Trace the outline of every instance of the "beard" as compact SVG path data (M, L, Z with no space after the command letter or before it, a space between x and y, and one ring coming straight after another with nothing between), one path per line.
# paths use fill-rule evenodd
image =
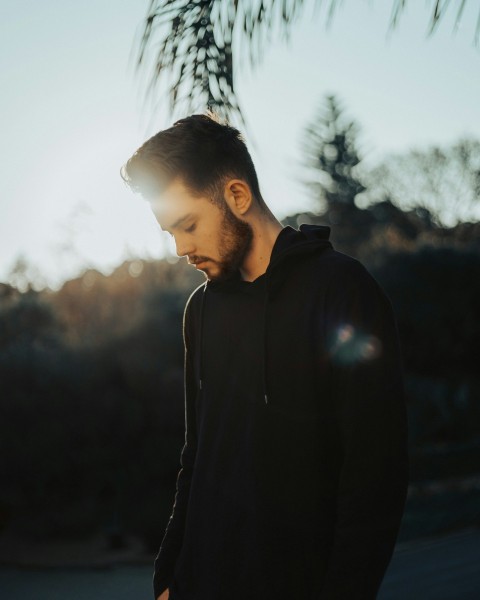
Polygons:
M241 266L246 256L251 248L254 235L253 230L250 224L236 217L226 202L221 205L223 217L220 227L219 249L220 259L217 264L219 270L217 274L212 278L219 281L227 279L233 275Z

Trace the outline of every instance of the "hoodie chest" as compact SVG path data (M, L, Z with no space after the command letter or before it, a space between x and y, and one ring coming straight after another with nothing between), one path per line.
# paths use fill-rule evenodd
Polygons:
M266 349L264 365L265 379L270 409L282 411L293 418L304 419L320 416L329 401L329 366L324 336L325 324L325 314L322 294L312 286L305 285L305 280L299 280L298 285L285 286L269 302L264 325L264 335L266 340Z
M302 273L298 272L290 277L288 283L268 295L262 290L250 293L210 294L205 306L202 340L202 378L204 390L203 401L205 409L215 404L223 410L230 402L233 414L237 406L255 405L303 419L319 415L319 394L327 394L328 369L324 356L322 335L323 323L322 303L318 299L319 295Z
M256 395L260 395L263 367L263 351L265 294L258 290L256 294L243 292L224 294L211 294L206 302L203 319L202 350L202 378L205 390L210 402L219 402L222 406L238 398L254 400Z

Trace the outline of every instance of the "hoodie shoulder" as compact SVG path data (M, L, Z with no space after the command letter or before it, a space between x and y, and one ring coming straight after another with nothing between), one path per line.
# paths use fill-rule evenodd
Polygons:
M341 302L342 298L352 297L362 297L366 300L375 298L381 302L391 305L390 299L383 287L365 265L360 260L356 258L336 250L332 249L324 253L319 256L319 267L327 278L327 286L330 299L338 298Z
M319 259L323 262L329 263L336 268L342 269L357 268L366 268L361 261L354 257L333 248L329 248L324 252L319 255Z

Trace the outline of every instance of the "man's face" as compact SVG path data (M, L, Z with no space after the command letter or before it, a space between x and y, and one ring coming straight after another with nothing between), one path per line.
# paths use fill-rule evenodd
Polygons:
M178 256L187 256L189 262L197 264L197 268L205 273L208 280L221 280L226 278L241 266L251 247L253 236L253 231L249 223L236 217L225 200L222 210L206 198L199 198L192 196L179 179L175 179L162 194L160 198L150 202L154 214L162 229L174 237Z

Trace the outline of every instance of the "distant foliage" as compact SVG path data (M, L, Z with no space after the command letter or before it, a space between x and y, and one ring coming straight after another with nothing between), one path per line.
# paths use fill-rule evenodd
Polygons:
M414 209L428 211L437 225L445 225L451 222L461 223L480 214L480 140L473 138L463 138L450 145L443 147L433 145L424 149L414 148L405 153L390 154L378 165L365 175L365 180L368 190L364 195L364 202L372 203L387 199L396 204L400 204L405 209Z
M117 544L126 531L142 536L149 551L156 551L171 509L184 434L184 413L182 316L187 297L205 278L182 261L174 266L164 260L134 266L126 262L108 277L89 270L57 291L21 292L7 285L0 285L0 475L0 528L9 526L35 536L77 537L101 529ZM387 203L362 211L356 208L352 218L334 228L337 236L348 240L349 228L358 229L357 216L369 224L369 235L356 247L389 296L397 316L404 360L412 446L467 441L477 436L480 426L479 382L476 358L480 340L480 254L476 241L464 233L450 234L433 225L425 216L402 212ZM474 464L463 462L466 475Z

